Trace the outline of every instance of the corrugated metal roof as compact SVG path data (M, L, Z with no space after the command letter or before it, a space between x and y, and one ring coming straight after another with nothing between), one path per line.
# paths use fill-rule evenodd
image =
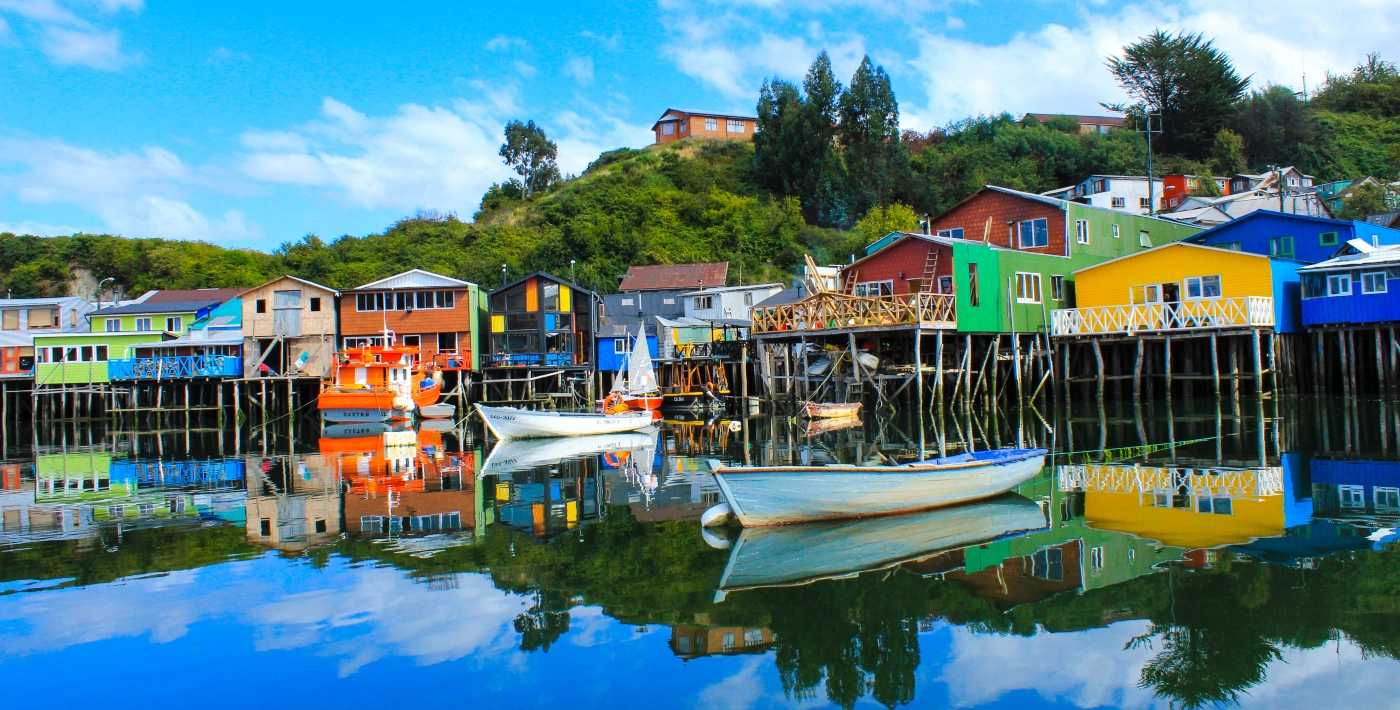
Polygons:
M62 297L38 298L0 299L0 308L21 308L25 307L64 304L74 300L85 301L81 297L71 296L66 296Z
M1368 253L1357 253L1344 255L1319 263L1299 268L1298 271L1321 271L1341 269L1363 268L1369 266L1387 266L1400 264L1400 245L1383 245Z
M133 303L117 307L110 307L91 312L89 316L96 317L115 315L158 314L167 314L194 313L206 308L212 308L217 306L222 302L217 300L205 300L203 301L173 302L159 302L149 301Z
M222 332L216 331L205 337L198 337L188 336L172 339L132 345L127 347L139 348L144 347L174 347L239 345L243 343L243 337L241 332Z
M423 288L465 287L471 284L467 282L420 269L413 269L408 271L351 289L355 291L368 290L389 290Z
M149 303L178 303L211 301L221 303L238 296L245 290L241 288L209 288L205 289L193 289L161 290L153 293L143 301Z
M723 286L727 277L728 262L723 262L693 264L631 266L619 285L619 291L679 290Z

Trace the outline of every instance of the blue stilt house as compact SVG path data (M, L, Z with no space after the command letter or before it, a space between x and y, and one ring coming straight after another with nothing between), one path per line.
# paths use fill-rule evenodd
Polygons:
M1309 328L1367 326L1400 322L1400 245L1375 247L1363 242L1353 242L1344 249L1343 255L1299 269L1302 283L1301 311L1304 326Z
M1188 238L1189 242L1251 253L1285 258L1312 264L1332 259L1347 242L1358 240L1374 246L1400 245L1400 230L1360 221L1347 221L1313 216L1258 210Z

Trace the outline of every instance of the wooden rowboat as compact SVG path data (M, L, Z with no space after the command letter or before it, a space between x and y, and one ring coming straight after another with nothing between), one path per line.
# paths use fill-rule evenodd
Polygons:
M612 434L546 439L505 439L497 442L481 466L478 476L495 475L507 475L517 471L528 471L540 466L553 465L565 459L575 459L609 452L636 451L656 446L657 429L653 426L638 431Z
M721 578L716 602L729 592L760 587L790 586L892 567L950 550L988 542L1012 533L1046 528L1046 514L1037 504L1019 495L1010 495L988 501L941 508L898 516L746 529L732 545L729 560Z
M853 417L858 416L861 408L861 402L845 403L817 403L809 402L804 404L801 413L808 418L824 418Z
M504 407L489 407L476 403L475 408L493 434L500 439L525 438L536 438L609 434L638 430L651 425L653 418L653 412L629 412L614 414L557 412L544 412Z
M812 419L807 422L804 431L807 436L817 436L830 432L861 426L864 422L858 417L839 417L826 419Z
M746 527L877 516L917 511L992 497L1006 492L1037 475L1044 468L1046 449L999 449L893 466L832 465L828 466L722 467L713 472L728 510L707 510L704 519L714 521L733 515Z

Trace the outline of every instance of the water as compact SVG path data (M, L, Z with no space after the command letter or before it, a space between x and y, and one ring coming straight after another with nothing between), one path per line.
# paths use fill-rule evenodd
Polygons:
M420 432L410 444L348 429L327 438L309 421L261 431L216 427L160 431L81 424L5 431L0 549L0 678L8 698L57 704L346 707L411 704L464 706L910 707L1202 707L1220 703L1275 707L1400 706L1394 686L1400 642L1400 547L1390 543L1400 511L1397 410L1379 403L1211 401L1132 408L1076 401L1075 409L917 418L908 408L871 414L859 426L811 435L787 418L666 421L656 437L624 439L625 451L570 453L539 444L494 452L480 431ZM695 520L718 496L708 472L712 461L763 463L908 460L919 452L1033 444L1068 453L1011 498L833 530L787 529L722 550L708 544ZM853 541L892 540L880 555L855 555Z

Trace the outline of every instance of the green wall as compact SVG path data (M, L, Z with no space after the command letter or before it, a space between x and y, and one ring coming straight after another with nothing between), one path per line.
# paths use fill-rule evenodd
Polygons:
M37 385L105 383L109 381L107 362L91 361L87 362L37 363L37 352L39 348L62 346L92 346L105 345L108 349L108 360L129 357L129 348L134 345L156 342L162 339L160 332L132 333L70 334L65 335L35 336L36 359L35 372Z
M106 332L106 321L110 319L117 319L121 321L121 331L125 333L136 332L136 319L141 318L150 318L155 332L162 332L167 317L178 316L182 318L181 329L181 334L187 332L196 319L196 314L192 312L170 312L133 315L107 316L93 316L90 321L90 332Z

